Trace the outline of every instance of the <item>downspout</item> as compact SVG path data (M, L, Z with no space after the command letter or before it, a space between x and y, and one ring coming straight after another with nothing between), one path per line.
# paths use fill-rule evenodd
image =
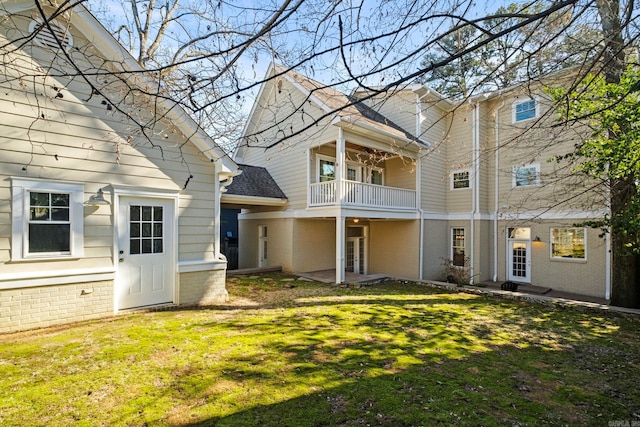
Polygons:
M214 259L227 261L225 257L221 254L220 241L221 202L221 188L223 184L220 181L220 173L222 169L221 159L217 159L214 163L214 176L215 178L214 193Z
M503 97L501 104L496 108L495 119L495 164L494 168L495 172L494 183L494 202L493 225L493 275L492 279L495 283L498 279L498 222L499 200L499 118L500 110L504 107L505 102Z
M424 212L421 206L421 197L422 189L421 182L422 162L422 158L419 151L416 163L416 205L419 215L419 254L418 252L419 260L418 280L423 280L424 258ZM421 137L421 117L422 113L421 104L421 96L416 93L416 137Z
M477 214L479 211L479 157L479 104L477 101L473 104L472 121L472 168L473 180L472 203L472 208L470 216L470 257L470 284L475 283L475 222Z

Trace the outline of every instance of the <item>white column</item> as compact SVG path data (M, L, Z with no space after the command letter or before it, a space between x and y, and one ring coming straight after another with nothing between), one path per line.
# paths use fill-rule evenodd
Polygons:
M339 127L338 130L338 137L336 141L336 155L335 172L336 194L336 201L338 206L342 206L343 198L343 181L345 158L345 141L343 133L343 129Z
M342 215L338 215L336 218L336 283L339 284L345 282L345 217Z

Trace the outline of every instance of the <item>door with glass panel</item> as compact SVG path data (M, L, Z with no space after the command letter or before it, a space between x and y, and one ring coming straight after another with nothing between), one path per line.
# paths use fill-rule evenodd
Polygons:
M125 309L173 302L175 282L174 235L174 200L143 198L120 197L118 217L118 235L117 296L118 309Z
M258 227L258 235L259 233L258 242L258 248L259 268L268 267L268 229L266 225L262 225Z
M348 227L347 231L345 267L346 272L352 272L358 274L366 274L366 250L365 227Z
M507 263L507 280L526 283L531 283L531 253L530 228L508 228L507 255L508 256Z

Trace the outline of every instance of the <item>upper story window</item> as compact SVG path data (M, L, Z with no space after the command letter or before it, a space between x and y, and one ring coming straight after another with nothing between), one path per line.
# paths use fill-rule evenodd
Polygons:
M384 185L384 177L383 170L381 169L375 168L371 168L370 171L370 181L368 181L372 184L379 185Z
M551 257L554 258L580 260L586 260L586 237L585 228L551 228Z
M13 178L12 183L12 261L32 259L50 258L81 257L83 252L83 202L84 188L82 184L52 182L20 178Z
M317 171L318 177L317 182L323 182L335 180L335 161L332 159L322 157L318 157L318 164Z
M527 164L529 165L515 166L513 169L513 175L512 186L517 187L534 186L540 184L540 164Z
M535 99L529 99L513 103L513 122L520 122L532 119L537 117L537 103Z
M467 169L463 170L453 171L451 175L451 190L460 189L465 189L471 187L470 176L470 171Z

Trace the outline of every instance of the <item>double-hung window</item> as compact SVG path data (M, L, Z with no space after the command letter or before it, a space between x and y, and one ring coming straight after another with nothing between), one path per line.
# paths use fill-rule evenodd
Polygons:
M460 189L466 189L471 187L470 174L469 170L458 170L452 172L451 177L451 190Z
M80 257L83 253L83 203L84 188L83 184L53 182L24 178L12 178L12 261L46 258L59 258Z
M323 182L335 180L335 163L334 159L322 157L318 157L318 182Z
M513 121L517 123L518 122L526 121L537 117L537 103L535 99L526 99L526 100L513 103Z
M586 237L585 228L580 228L573 227L569 228L551 228L551 258L558 259L581 260L586 260Z

